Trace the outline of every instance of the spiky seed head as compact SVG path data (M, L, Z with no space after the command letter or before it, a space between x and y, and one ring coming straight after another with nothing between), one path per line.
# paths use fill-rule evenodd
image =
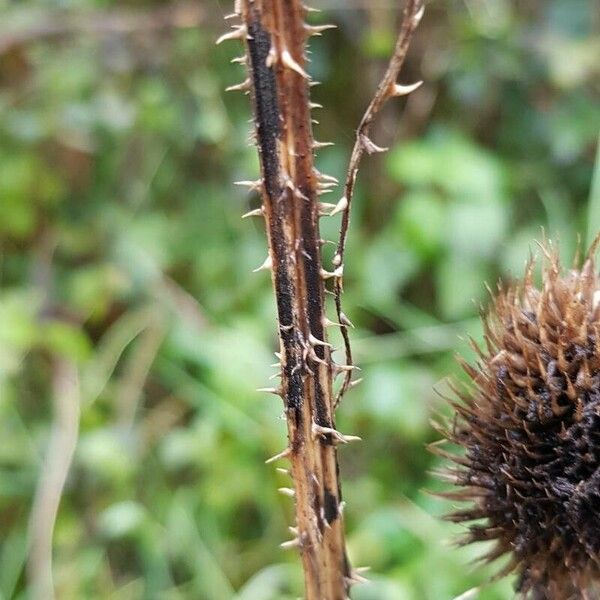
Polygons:
M516 588L521 597L539 600L590 599L600 579L600 279L595 270L594 255L599 240L595 241L581 268L563 271L556 251L542 246L545 256L540 287L533 280L534 260L530 261L522 282L499 289L490 312L484 318L485 350L474 344L480 358L476 364L462 363L473 384L463 390L452 386L458 397L450 399L456 413L452 427L441 427L446 439L464 449L464 455L437 451L457 464L442 474L460 488L441 495L470 502L470 506L447 516L450 521L466 523L467 533L461 542L494 541L493 549L482 559L490 562L506 554L509 562L499 575L517 572Z

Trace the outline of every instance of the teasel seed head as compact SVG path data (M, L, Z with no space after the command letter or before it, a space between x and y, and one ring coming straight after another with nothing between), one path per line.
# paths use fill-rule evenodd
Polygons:
M514 285L499 287L491 309L484 318L484 349L472 342L479 358L476 364L461 363L473 384L462 389L452 384L456 397L449 399L456 413L451 425L438 427L446 439L465 450L455 455L434 443L433 450L456 463L441 474L460 488L441 494L454 500L468 501L470 505L447 516L450 521L465 523L468 531L460 543L492 541L492 550L481 559L489 562L506 555L509 561L498 575L517 573L516 589L520 597L538 600L567 600L596 598L596 582L600 581L600 278L595 270L594 254L599 243L597 238L579 269L562 270L557 252L549 245L540 246L545 256L540 287L534 283L535 260L529 261L524 278Z

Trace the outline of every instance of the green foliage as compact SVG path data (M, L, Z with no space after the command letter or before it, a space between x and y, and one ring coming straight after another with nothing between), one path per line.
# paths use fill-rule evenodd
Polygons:
M54 567L58 598L277 600L297 598L302 587L297 557L278 548L292 519L292 504L275 491L290 482L262 462L283 447L285 434L279 401L253 391L267 384L276 344L274 307L268 277L249 272L263 261L266 245L262 224L238 218L257 202L230 182L257 176L256 152L247 146L248 99L222 92L242 74L227 62L239 48L214 46L227 7L206 2L200 23L159 30L101 31L101 15L155 15L161 3L78 0L56 3L0 0L0 493L0 598L26 598L27 520L52 425L52 356L75 362L81 378L81 434L55 528ZM492 570L466 567L483 549L449 549L447 542L461 531L437 519L449 506L422 491L444 487L427 473L438 464L423 446L436 438L428 418L446 406L432 389L445 390L444 376L458 373L452 354L471 352L458 335L481 335L476 311L488 296L483 283L519 274L542 229L560 240L567 262L591 222L597 228L598 186L588 207L600 113L595 90L600 39L592 30L593 0L518 2L431 2L407 66L406 79L424 78L424 86L375 127L374 141L393 148L384 158L367 157L360 173L346 267L345 311L357 326L354 346L365 383L345 399L339 414L339 428L366 441L340 451L350 553L354 565L370 564L372 584L355 588L355 600L447 600L485 582ZM366 11L332 10L324 15L342 26L313 43L311 70L325 81L313 96L322 105L316 137L338 141L336 148L319 153L318 168L341 178L353 131L395 34L392 11L374 7ZM96 32L67 31L45 37L40 25L66 22L75 13ZM485 586L478 597L489 600L511 597L509 582ZM33 31L39 33L4 48L9 32ZM323 223L324 236L334 238L338 222Z

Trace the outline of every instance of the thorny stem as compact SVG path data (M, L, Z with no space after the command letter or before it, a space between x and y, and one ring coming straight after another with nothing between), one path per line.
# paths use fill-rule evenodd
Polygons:
M269 244L269 255L260 269L271 269L278 313L282 386L269 390L283 397L288 429L288 448L267 462L285 458L290 459L294 490L282 488L282 492L295 497L296 525L291 529L295 537L281 546L298 548L302 558L307 600L348 600L350 584L363 579L350 566L346 554L336 445L359 438L340 434L335 427L334 413L337 402L334 398L332 383L336 375L343 373L345 378L341 393L348 389L353 368L346 325L350 323L341 311L343 260L349 217L348 211L359 161L364 150L371 152L378 148L367 138L370 122L388 97L408 93L407 89L394 83L407 50L409 39L422 13L422 1L409 0L399 41L387 72L361 123L351 160L345 198L330 213L344 212L334 272L326 272L322 266L319 217L332 209L318 202L318 196L331 185L332 178L322 175L313 166L313 152L321 145L313 140L310 111L309 90L310 80L305 70L305 46L307 36L318 34L330 26L312 27L304 23L306 9L299 0L237 0L234 17L241 17L242 23L219 39L244 39L247 53L236 61L248 65L249 76L246 82L228 89L248 91L252 94L256 138L261 164L261 179L255 182L241 182L261 192L263 206L247 215L264 216ZM343 333L348 361L346 365L335 365L324 328L334 324L325 317L325 279L333 279L339 323Z
M350 159L344 186L344 194L334 212L343 211L337 249L333 259L333 265L343 264L349 225L351 207L356 179L360 162L365 151L370 154L387 150L376 145L368 138L371 124L383 106L390 98L406 95L418 88L422 82L404 86L396 83L407 53L412 36L424 13L424 0L407 0L400 30L391 59L374 96L366 110L357 129L356 136ZM336 311L343 338L347 365L353 365L352 351L348 331L349 322L342 310L341 298L343 290L343 277L335 277L334 288ZM351 386L352 371L347 371L335 401L336 408L345 393Z
M286 411L289 445L278 458L290 458L294 490L283 488L282 492L295 495L296 525L292 529L295 537L283 547L298 547L302 558L307 600L346 600L352 576L345 548L336 444L352 439L335 431L332 385L334 366L325 332L324 279L333 275L323 271L320 254L319 201L320 182L313 165L314 140L312 134L309 95L309 78L305 71L305 43L312 30L304 22L306 10L298 0L243 0L238 7L243 24L230 35L244 38L248 52L242 60L248 64L249 78L241 87L252 91L257 145L260 157L262 179L255 184L261 191L269 245L269 256L263 267L271 268L278 313L281 363L281 387L274 391L282 396Z

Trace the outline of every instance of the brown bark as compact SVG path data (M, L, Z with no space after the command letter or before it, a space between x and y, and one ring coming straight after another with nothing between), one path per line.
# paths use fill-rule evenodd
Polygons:
M309 101L309 81L304 69L306 31L303 6L296 0L243 1L242 14L247 34L248 62L253 96L257 139L261 161L263 208L269 242L269 255L278 309L282 376L281 391L286 410L291 467L296 503L296 536L289 545L298 545L304 566L306 597L310 600L344 600L348 593L350 569L345 550L336 450L336 442L342 438L335 431L332 396L332 366L330 348L326 345L323 272L320 253L318 181L313 165L313 142Z
M321 264L319 224L319 176L313 166L314 141L312 133L309 96L309 78L305 71L305 43L312 30L304 23L305 9L298 0L244 0L239 7L243 25L232 32L231 37L240 36L246 41L249 79L239 87L251 89L262 178L256 185L261 189L263 204L260 212L264 215L269 243L269 257L263 266L271 268L278 310L282 383L278 390L284 401L287 419L289 446L278 458L290 458L296 506L295 538L283 546L298 547L302 558L307 600L345 600L348 596L351 573L345 547L336 445L351 440L334 429L332 382L334 368L325 330L324 279L336 275L324 271Z

